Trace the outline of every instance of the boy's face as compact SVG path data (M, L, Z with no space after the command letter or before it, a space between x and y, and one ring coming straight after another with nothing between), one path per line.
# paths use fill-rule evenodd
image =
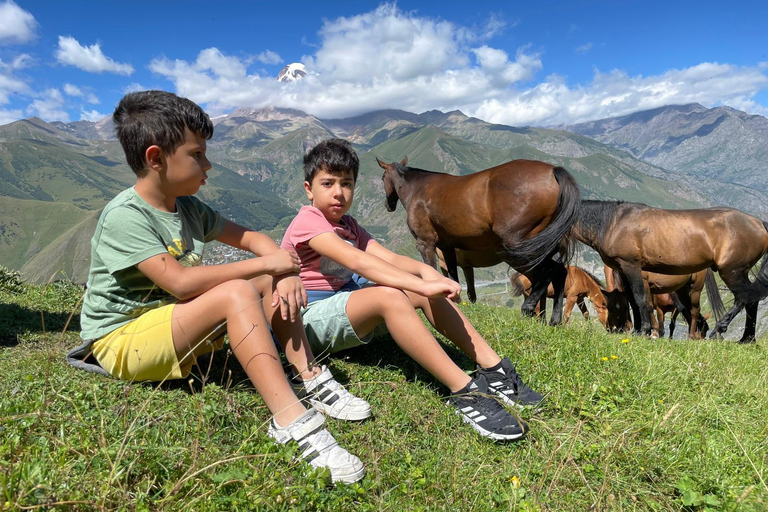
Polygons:
M187 129L185 142L172 153L164 156L165 164L165 180L175 195L180 196L193 195L206 183L207 177L206 172L211 169L212 165L206 157L206 139Z
M355 183L352 171L350 170L340 174L336 173L330 173L323 169L317 172L311 183L304 182L305 189L308 197L314 207L318 208L328 220L339 222L341 218L350 209L353 200Z

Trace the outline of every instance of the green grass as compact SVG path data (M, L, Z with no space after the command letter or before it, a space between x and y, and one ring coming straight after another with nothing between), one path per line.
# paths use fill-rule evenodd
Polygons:
M373 405L375 417L359 424L328 420L328 427L344 446L367 463L367 476L358 484L325 489L321 474L307 475L307 466L292 461L293 449L275 446L266 435L269 412L232 357L220 351L188 380L157 385L121 382L70 368L64 361L65 351L78 342L76 315L63 335L71 311L77 308L80 289L60 284L48 287L26 286L20 294L0 293L0 509L119 510L445 510L577 511L608 510L760 511L768 507L768 438L765 339L746 347L731 342L654 340L605 334L596 323L577 321L565 328L551 328L521 317L517 307L465 305L464 310L496 350L511 357L533 388L547 394L547 406L542 412L521 411L532 432L521 442L501 445L481 438L444 405L444 389L385 338L368 347L349 351L327 360L338 379ZM468 371L474 365L448 344L445 349Z

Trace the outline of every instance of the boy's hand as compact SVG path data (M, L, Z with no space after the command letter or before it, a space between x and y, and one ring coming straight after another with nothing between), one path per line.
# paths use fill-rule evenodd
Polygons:
M283 275L274 279L274 288L272 296L272 307L280 306L281 316L283 320L289 320L293 322L300 317L300 307L306 307L308 300L306 291L300 278L295 275Z
M261 257L262 262L265 266L265 270L267 274L275 276L290 273L298 273L300 270L298 256L294 253L280 248L279 250L270 254Z
M440 276L439 278L432 280L425 280L422 295L429 298L445 297L457 303L460 299L461 286L453 280Z

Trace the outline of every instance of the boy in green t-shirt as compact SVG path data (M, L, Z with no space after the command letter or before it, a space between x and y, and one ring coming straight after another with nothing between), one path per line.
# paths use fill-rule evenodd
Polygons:
M81 318L83 344L68 354L68 360L76 366L127 380L161 380L186 377L197 356L221 347L224 323L229 336L231 349L273 415L268 434L281 444L294 440L301 446L302 457L316 467L328 467L333 481L355 482L363 477L365 470L360 460L340 447L323 426L325 416L315 408L307 410L296 396L286 378L270 332L270 326L281 341L305 355L309 351L299 312L308 300L299 276L298 256L280 248L268 236L244 228L224 218L193 195L206 183L211 164L206 157L206 141L213 135L213 124L203 110L192 101L161 90L127 94L115 109L113 120L128 163L137 175L135 186L122 192L103 209L92 242L91 265ZM343 390L325 369L307 366L293 370L309 382L322 379L326 388L330 382L339 403L329 411L342 419L351 408L356 420L371 414L368 404ZM201 267L203 245L213 239L261 257L231 263Z

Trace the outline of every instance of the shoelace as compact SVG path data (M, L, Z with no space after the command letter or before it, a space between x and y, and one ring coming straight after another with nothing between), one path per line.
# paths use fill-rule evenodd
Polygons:
M331 449L338 444L332 434L327 429L323 429L318 432L307 436L306 438L315 450L316 449L320 454Z
M475 392L465 396L468 398L472 399L478 406L485 407L495 416L502 411L506 412L496 399L486 395Z

